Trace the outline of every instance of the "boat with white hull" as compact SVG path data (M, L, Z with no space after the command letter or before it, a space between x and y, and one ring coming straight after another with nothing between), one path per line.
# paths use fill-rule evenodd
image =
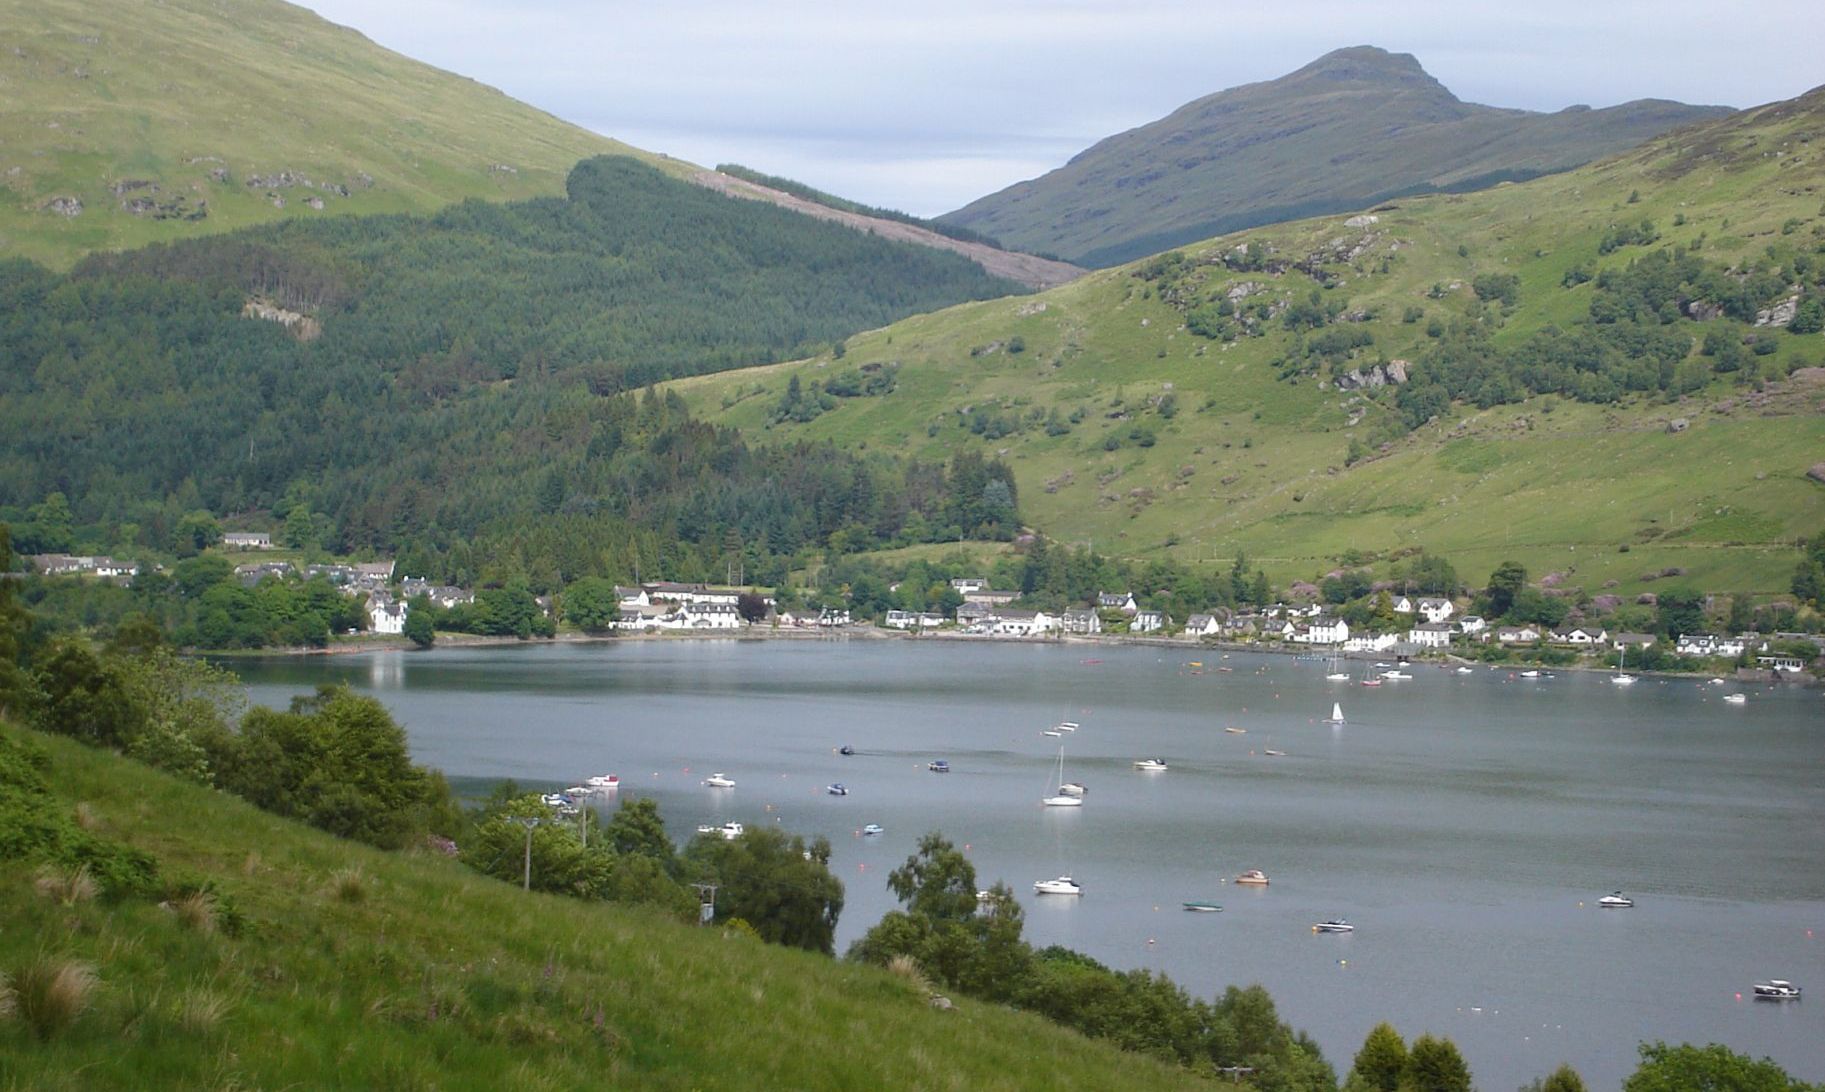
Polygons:
M1082 894L1082 887L1071 877L1067 875L1049 880L1042 880L1034 882L1034 891L1039 894L1064 895L1078 896Z

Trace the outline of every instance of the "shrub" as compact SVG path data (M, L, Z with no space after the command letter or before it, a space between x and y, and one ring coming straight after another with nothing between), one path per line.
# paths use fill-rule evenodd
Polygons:
M68 1028L88 1009L98 979L94 968L87 963L41 956L13 977L14 1006L18 1015L40 1040L48 1040Z

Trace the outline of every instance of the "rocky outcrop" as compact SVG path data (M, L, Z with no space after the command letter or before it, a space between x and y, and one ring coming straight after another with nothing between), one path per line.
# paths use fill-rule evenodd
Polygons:
M1680 417L1669 421L1666 426L1666 431L1670 433L1679 433L1685 431L1690 427L1690 422L1688 418Z
M1806 473L1806 477L1821 484L1825 484L1825 462L1820 462L1811 466Z
M1684 311L1687 316L1695 321L1706 322L1722 317L1723 313L1721 306L1710 301L1699 299L1694 299L1685 304Z
M1365 370L1354 370L1338 374L1334 377L1337 388L1345 390L1372 389L1407 383L1409 362L1402 358L1372 365Z
M43 209L68 218L73 218L80 215L83 211L83 205L80 199L74 196L55 196L43 204Z
M284 308L260 297L251 297L245 303L241 314L245 317L278 323L300 341L312 341L321 334L321 324L316 318Z
M1379 216L1372 214L1360 214L1346 219L1344 223L1347 228L1366 228L1379 222Z
M1785 327L1793 321L1797 314L1800 298L1796 293L1771 308L1758 311L1753 324L1758 327Z

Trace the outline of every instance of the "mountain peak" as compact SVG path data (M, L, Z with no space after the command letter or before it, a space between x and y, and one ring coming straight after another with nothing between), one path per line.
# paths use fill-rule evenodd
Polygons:
M1331 51L1273 83L1284 84L1317 82L1419 87L1434 89L1449 96L1449 91L1425 70L1413 54L1395 53L1375 46L1359 45Z

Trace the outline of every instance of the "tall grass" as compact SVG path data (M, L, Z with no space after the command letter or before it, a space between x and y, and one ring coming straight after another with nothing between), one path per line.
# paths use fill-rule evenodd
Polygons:
M87 865L83 864L71 869L59 869L54 866L47 866L40 871L34 882L35 889L42 896L52 899L66 907L93 900L99 892L99 887Z
M67 1029L88 1009L99 980L95 969L87 962L41 956L13 975L14 1010L40 1040L51 1039Z

